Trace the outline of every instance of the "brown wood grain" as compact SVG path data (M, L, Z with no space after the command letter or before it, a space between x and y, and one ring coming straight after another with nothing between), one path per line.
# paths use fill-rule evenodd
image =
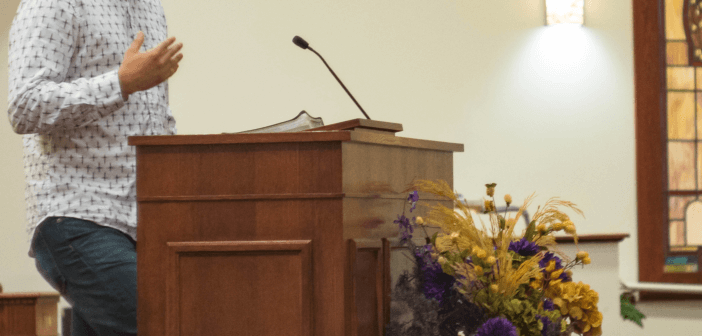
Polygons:
M168 335L229 334L236 330L247 330L249 334L309 335L311 330L312 282L311 240L288 241L168 242L169 252L168 294L167 303L168 311L166 319ZM281 325L285 325L285 331L279 330ZM187 307L187 313L180 310Z
M355 314L358 335L374 335L381 336L385 334L385 326L389 322L391 285L390 246L388 239L358 238L349 243L354 249L348 259L355 265L354 274L350 279L354 290Z
M373 247L357 247L355 259L355 272L353 278L354 282L356 314L358 327L357 331L358 335L381 336L382 329L380 328L382 309L378 309L382 306L382 295L379 287L382 283L382 246Z
M464 144L451 143L418 139L398 137L390 135L365 132L350 132L351 140L358 142L369 143L391 146L396 146L412 148L418 148L451 152L464 152Z
M0 335L25 336L58 336L57 311L57 306L60 298L58 293L42 292L34 292L32 293L0 293Z
M339 156L335 154L340 150L341 142L317 142L315 143L277 143L243 144L235 146L220 145L200 146L150 146L138 147L137 155L146 158L138 165L138 171L148 172L152 178L140 180L138 197L167 196L236 195L256 195L318 193L341 193L340 184L328 183L334 174L339 173L341 162Z
M174 135L152 136L135 136L129 137L128 144L132 146L160 146L183 145L215 145L232 144L255 143L278 143L301 142L345 141L350 139L350 133L346 131L329 131L327 132L309 132L271 133L247 134L226 134L194 135Z
M352 239L348 239L345 244L346 248L346 257L345 259L346 275L344 279L345 286L344 295L345 306L344 313L344 336L362 336L358 334L358 325L357 306L356 301L357 297L356 292L357 291L355 278L356 274L356 265L357 247L356 242Z
M354 119L337 123L306 130L308 132L342 130L350 130L365 129L393 133L403 131L403 124L364 119Z
M588 234L578 235L578 243L617 243L630 236L628 233L614 233L610 234ZM574 240L572 236L556 236L556 243L563 244L574 243Z
M675 292L663 292L639 291L639 301L645 302L664 301L698 301L702 300L702 294L677 293Z
M413 179L443 179L452 185L453 144L444 146L437 142L377 140L388 136L366 131L332 131L294 134L186 136L130 138L137 145L138 269L140 336L229 334L234 335L342 335L381 334L389 318L390 270L390 238L397 237L397 225L392 222L406 205L406 189ZM309 241L309 252L272 248L300 241ZM357 239L373 239L374 248L358 248L353 241ZM274 323L302 327L269 329ZM257 320L244 326L244 317ZM350 135L366 132L355 140ZM226 314L238 314L242 320Z
M60 297L60 294L53 292L21 292L17 293L0 293L0 300L4 301L8 301L14 299L31 299L33 300L41 298L56 298L57 301Z
M181 202L204 201L226 201L247 200L251 201L258 200L274 200L297 199L327 199L342 198L346 195L342 193L300 193L298 194L241 194L219 195L207 195L185 196L150 196L138 197L136 201L143 202Z
M381 323L380 329L382 335L386 335L386 325L390 322L391 306L392 275L391 262L391 245L388 238L381 238L382 246L382 254L381 258L383 271L382 276L382 285L383 287L381 292L382 296L382 313L379 319Z

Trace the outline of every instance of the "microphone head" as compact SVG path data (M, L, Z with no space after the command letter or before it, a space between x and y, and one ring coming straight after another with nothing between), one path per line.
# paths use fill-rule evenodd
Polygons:
M303 49L307 49L309 45L309 43L299 36L295 36L292 41L293 41L294 44Z

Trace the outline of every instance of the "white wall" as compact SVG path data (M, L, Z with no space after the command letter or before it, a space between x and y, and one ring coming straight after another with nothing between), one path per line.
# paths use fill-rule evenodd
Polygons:
M22 154L22 142L21 137L12 132L6 113L8 86L7 70L8 66L8 31L20 0L3 0L0 4L0 104L3 116L0 125L0 210L2 216L0 223L0 282L3 286L5 292L28 291L46 291L53 290L44 281L34 269L34 260L27 256L28 246L25 230L24 180Z
M632 9L630 0L586 0L586 27L574 29L545 28L543 0L452 0L332 1L216 0L202 1L162 0L172 34L185 44L180 71L171 79L171 103L181 134L227 132L253 128L288 119L303 109L329 123L360 117L360 113L316 56L291 44L293 35L303 36L329 62L373 119L403 123L403 136L464 143L466 151L455 156L455 188L470 198L482 198L485 183L498 182L497 194L511 193L516 202L537 191L536 205L555 195L579 204L588 218L575 220L581 233L628 232L633 236L620 245L621 279L635 281L637 277ZM27 244L24 229L23 181L20 137L12 133L8 122L0 122L0 214L0 281L7 291L33 291L50 289L36 273L32 260L26 257ZM689 326L702 327L702 309L676 304L669 305L689 312L674 319L652 307L645 331L653 333L685 325L677 334L684 335ZM7 106L7 32L19 0L1 0L0 15L0 106Z

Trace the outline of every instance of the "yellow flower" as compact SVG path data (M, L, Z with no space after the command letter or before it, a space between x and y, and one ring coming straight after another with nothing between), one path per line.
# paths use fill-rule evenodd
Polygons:
M602 322L603 316L601 312L595 310L591 312L588 316L588 320L590 324L594 327L600 327Z
M553 230L558 231L562 230L565 227L563 223L559 222L552 224L552 226Z
M583 316L583 312L582 309L576 306L573 306L572 308L571 306L568 312L568 316L569 314L570 316L580 320Z
M546 294L555 294L553 300L554 304L558 306L562 315L566 315L570 317L574 324L576 332L589 336L601 335L601 330L602 314L598 311L597 304L599 300L599 296L596 291L592 290L589 285L579 282L577 283L569 282L560 284L552 291Z
M424 223L424 222L423 218L418 216L419 217L416 217L415 221L417 225L423 225Z
M555 261L556 260L550 260L546 268L545 269L546 272L552 272L554 271L556 266Z
M563 269L560 269L553 272L552 272L550 276L552 280L554 280L558 279L559 276L563 273Z
M507 204L508 207L512 202L512 198L510 194L506 194L504 197L504 199Z
M576 230L576 228L572 221L566 221L562 224L564 224L566 233L571 234L575 234Z
M533 280L530 282L530 286L535 289L540 289L543 285L543 281L544 277L542 273L540 272L538 273L537 273Z
M447 260L445 257L441 256L437 259L437 260L439 264L443 265L444 264L448 261Z
M585 333L584 335L587 336L601 336L602 334L602 332L601 327L593 327L590 331Z
M556 286L562 282L562 279L557 279L553 280L553 279L549 282L549 286L552 287L552 286Z
M486 259L486 263L490 265L494 265L496 262L496 258L494 256L490 256Z
M591 261L590 257L585 257L587 258L582 259L583 264L587 265L591 263Z
M472 250L472 254L481 259L483 259L487 257L487 253L482 249L477 246L474 246Z
M576 259L581 260L589 256L588 252L584 251L579 251L576 255Z
M552 300L554 304L560 308L561 314L565 315L567 312L567 305L565 301L561 298L559 297L557 297Z
M490 285L490 287L491 291L497 293L499 290L499 286L497 284L494 284Z
M486 184L487 191L486 192L488 196L493 197L494 195L496 184L497 183L492 183L490 184Z
M537 229L539 233L544 234L548 232L548 229L546 225L542 223L538 225L537 224Z
M484 272L482 267L478 265L475 265L474 268L475 274L478 276L482 276Z
M493 202L489 200L485 200L484 204L485 208L485 211L494 211L495 209L494 204Z

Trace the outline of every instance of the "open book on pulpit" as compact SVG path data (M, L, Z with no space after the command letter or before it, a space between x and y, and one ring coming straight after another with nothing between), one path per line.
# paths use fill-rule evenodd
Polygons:
M236 134L244 134L267 133L294 132L298 132L319 127L324 126L322 118L310 116L307 112L303 110L293 119L267 126L251 130L235 133Z
M320 131L346 131L355 130L361 132L369 131L392 135L403 130L402 124L380 121L364 119L353 119L336 123L325 125L321 117L313 117L303 110L294 118L286 121L263 127L245 131L233 133L223 133L226 134L252 134L275 133L309 132Z

